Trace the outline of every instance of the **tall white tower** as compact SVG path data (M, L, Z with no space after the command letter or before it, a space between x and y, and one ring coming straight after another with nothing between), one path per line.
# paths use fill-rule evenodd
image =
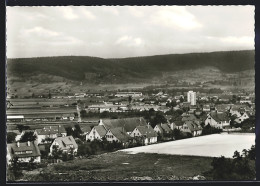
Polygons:
M192 106L193 105L196 105L196 92L190 91L188 91L187 96L187 102L190 102Z

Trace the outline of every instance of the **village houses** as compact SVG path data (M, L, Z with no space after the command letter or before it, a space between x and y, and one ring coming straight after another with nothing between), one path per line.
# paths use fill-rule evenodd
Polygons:
M15 157L17 157L19 162L29 162L32 160L36 163L40 163L41 161L41 154L36 141L31 141L33 142L27 141L29 142L19 142L7 144L7 162L8 164L12 163L9 161Z

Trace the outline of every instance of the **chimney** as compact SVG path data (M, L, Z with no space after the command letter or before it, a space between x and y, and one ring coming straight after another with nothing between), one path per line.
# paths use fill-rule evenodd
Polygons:
M161 125L162 127L162 122Z
M17 145L17 147L20 147L20 144L18 140Z
M30 141L27 141L27 145L30 146Z

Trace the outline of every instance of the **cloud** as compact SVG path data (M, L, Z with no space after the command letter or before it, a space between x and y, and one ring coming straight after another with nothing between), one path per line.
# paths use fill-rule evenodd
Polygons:
M202 27L202 26L196 19L194 15L188 12L185 8L186 7L164 7L160 9L151 16L151 22L157 24L162 25L168 27L177 27L182 29L189 30L197 28Z
M125 36L120 37L120 38L114 43L118 45L129 46L136 46L136 47L141 45L144 44L143 40L140 38L139 37L135 38L134 37L125 35Z
M132 6L131 5L128 9L130 14L134 16L139 18L144 16L144 13L141 11L143 7L137 7L139 8Z
M83 42L79 39L72 36L70 36L60 32L57 32L40 27L36 27L29 29L25 29L21 30L21 35L24 39L28 39L29 40L32 38L34 38L34 43L48 43L54 45L73 44L82 44Z
M21 33L26 36L30 36L34 35L40 37L50 37L59 36L60 34L60 33L46 29L43 28L39 26L38 26L36 27L35 27L31 29L25 29L21 30Z
M73 8L69 7L57 7L57 8L62 14L65 19L71 20L78 19L78 17L77 13L74 12Z
M207 36L206 38L210 40L214 40L219 41L226 44L232 44L238 46L249 46L253 47L254 43L254 37L245 36L237 37L232 36L222 37L217 37Z
M96 16L91 12L85 9L87 8L84 7L80 9L82 10L81 11L85 18L89 19L90 20L95 20L96 18Z
M105 12L107 12L113 15L114 15L118 16L119 14L119 12L117 8L116 7L112 7L110 6L108 7L102 7L102 10Z

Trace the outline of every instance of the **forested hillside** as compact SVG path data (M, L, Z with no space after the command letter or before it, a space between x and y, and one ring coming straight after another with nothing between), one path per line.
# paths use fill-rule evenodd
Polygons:
M76 56L47 57L31 58L7 59L7 73L8 77L14 76L28 77L39 74L43 74L59 76L67 79L81 81L91 81L94 79L98 82L112 82L123 83L130 80L136 81L158 76L158 77L165 72L173 72L181 70L194 69L201 68L209 66L217 68L223 72L237 72L247 70L254 69L254 50L246 50L242 51L233 51L221 52L201 53L179 54L160 55L154 56L112 59L106 59L94 57Z

